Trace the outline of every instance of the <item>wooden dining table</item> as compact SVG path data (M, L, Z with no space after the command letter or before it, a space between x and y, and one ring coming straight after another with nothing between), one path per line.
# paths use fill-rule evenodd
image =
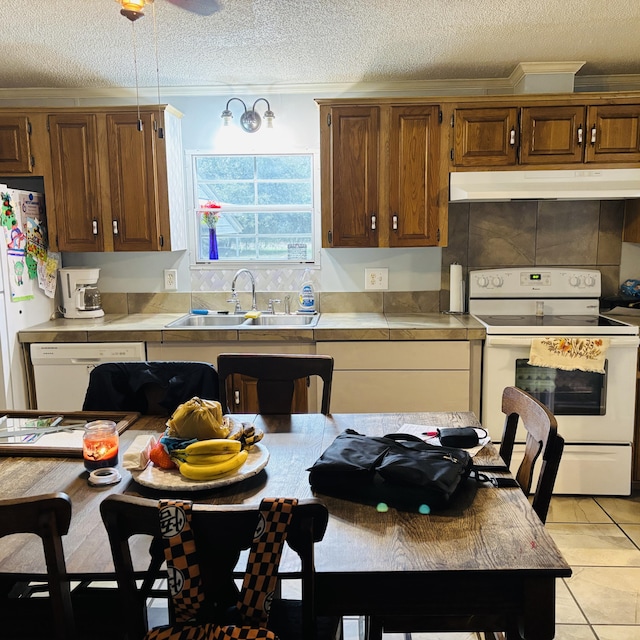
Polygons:
M521 635L527 640L550 640L554 637L556 580L572 574L569 566L519 488L502 488L468 479L449 508L425 514L376 507L317 494L329 509L329 524L323 540L316 545L317 607L320 614L402 616L410 615L433 616L434 626L449 628L476 615L501 617L507 611L519 621ZM269 462L261 472L238 483L207 490L186 492L181 497L209 504L253 504L267 496L314 497L308 481L308 469L339 433L348 428L370 436L401 431L405 425L423 425L427 431L446 426L480 426L473 412L426 412L381 414L296 414L288 416L233 416L264 430L263 444L269 452ZM64 539L67 568L73 579L113 579L114 573L106 532L101 521L99 505L108 494L121 493L152 498L165 497L168 492L139 485L121 465L122 482L106 487L90 487L81 458L0 456L0 491L3 499L63 491L71 497L73 508L71 527ZM23 579L42 579L42 555L38 542L16 536L0 540L0 573L19 573ZM165 429L165 418L142 416L119 437L122 453L137 435L158 434ZM485 465L501 464L495 447L488 443L474 459ZM294 570L293 559L284 556L281 569L284 573Z

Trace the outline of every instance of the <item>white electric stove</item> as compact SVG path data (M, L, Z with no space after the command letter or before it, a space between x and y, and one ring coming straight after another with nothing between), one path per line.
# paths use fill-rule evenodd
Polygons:
M556 493L601 495L629 495L631 489L632 441L633 437L638 346L638 327L599 314L601 279L599 270L536 267L481 270L469 272L469 312L485 326L487 335L483 352L483 370L481 419L495 441L500 441L504 419L501 409L502 390L509 385L519 386L544 402L556 415L559 433L564 437L566 444L555 488ZM578 370L571 371L528 365L532 339L552 336L609 338L604 374ZM523 432L518 437L523 442Z

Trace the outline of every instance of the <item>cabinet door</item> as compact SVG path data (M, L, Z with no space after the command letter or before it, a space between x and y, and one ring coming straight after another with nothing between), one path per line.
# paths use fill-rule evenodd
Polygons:
M259 413L259 409L257 389L257 379L237 374L234 374L227 379L227 397L230 404L229 410L233 413ZM292 403L292 413L307 413L308 409L307 378L302 378L294 381L294 391Z
M0 175L12 173L32 173L32 161L30 145L30 125L27 116L11 115L1 115L0 120Z
M439 155L438 106L415 107L391 107L390 128L389 193L390 231L390 246L428 246L437 244L437 222Z
M379 108L375 106L369 107L345 106L331 108L328 112L328 119L321 128L324 136L322 177L323 187L322 205L323 209L323 247L373 247L378 245L379 204L378 198L379 132Z
M586 162L608 162L613 163L624 162L635 163L640 162L640 105L605 105L588 107L588 122L586 156Z
M526 107L521 110L521 152L520 163L525 164L555 164L578 163L583 162L583 157L585 130L585 106L565 106L561 107Z
M508 108L456 109L454 116L454 162L456 166L468 167L491 166L502 166L515 165L517 160L517 138L518 108Z
M60 251L90 252L103 250L104 231L101 227L102 223L102 203L99 194L99 150L97 123L97 114L68 113L49 116L49 123L53 182L54 188L54 207L56 220L57 244Z
M157 161L156 152L156 113L147 111L140 114L143 130L139 129L137 111L107 114L106 119L108 146L108 164L109 170L113 242L115 251L149 251L161 249L161 241L158 228L158 208L156 174Z

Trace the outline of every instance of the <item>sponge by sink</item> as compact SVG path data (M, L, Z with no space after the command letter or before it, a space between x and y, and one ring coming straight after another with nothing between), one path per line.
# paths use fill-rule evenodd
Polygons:
M261 314L261 312L256 310L252 310L245 313L244 317L248 319L254 318L258 318Z

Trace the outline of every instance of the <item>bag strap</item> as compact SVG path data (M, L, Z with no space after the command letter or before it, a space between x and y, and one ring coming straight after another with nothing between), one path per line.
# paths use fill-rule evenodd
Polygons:
M248 623L263 626L267 623L271 603L276 589L279 564L289 525L297 499L283 498L266 498L261 501L260 510L260 518L254 536L241 591L237 605L243 619Z

